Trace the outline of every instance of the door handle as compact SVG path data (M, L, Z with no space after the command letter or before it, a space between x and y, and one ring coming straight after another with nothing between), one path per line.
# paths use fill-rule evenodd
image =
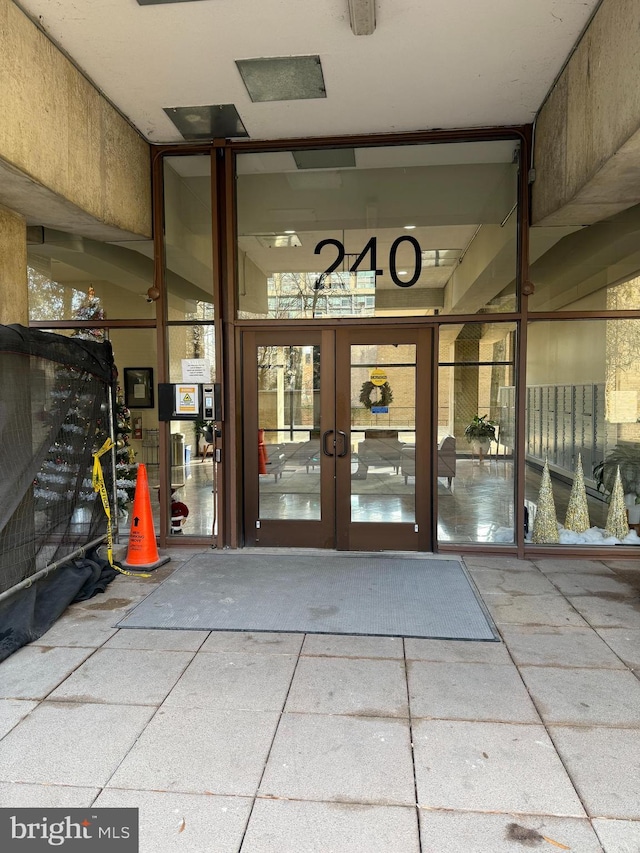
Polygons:
M341 436L343 440L343 448L341 452L336 455L339 457L345 457L348 452L348 442L346 433L341 430L337 430L337 434Z
M329 451L327 448L327 437L334 434L334 430L327 430L323 433L322 440L322 448L324 455L329 457L333 457L334 453ZM335 448L335 441L333 445Z

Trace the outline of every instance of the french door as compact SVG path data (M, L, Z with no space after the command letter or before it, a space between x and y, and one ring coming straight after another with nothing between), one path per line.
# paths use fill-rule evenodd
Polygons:
M432 546L431 469L432 333L430 329L374 327L289 331L248 331L243 334L244 530L246 545L328 548L343 550L430 550Z

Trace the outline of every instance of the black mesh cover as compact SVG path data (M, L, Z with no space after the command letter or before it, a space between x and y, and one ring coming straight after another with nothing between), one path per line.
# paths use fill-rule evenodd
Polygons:
M96 343L12 325L0 327L0 593L104 534L106 530L106 518L101 502L92 485L93 453L102 447L109 434L108 391L114 380L113 357L110 342ZM101 459L109 498L112 494L111 456L108 452Z

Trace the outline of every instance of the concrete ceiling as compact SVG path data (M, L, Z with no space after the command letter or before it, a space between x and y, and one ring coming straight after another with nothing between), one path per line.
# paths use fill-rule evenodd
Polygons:
M354 35L350 25L348 0L190 0L141 6L136 0L19 0L18 4L151 143L182 142L182 137L163 109L188 106L234 104L251 139L266 139L531 123L540 106L600 0L375 0L376 30L370 35ZM326 98L252 103L234 60L293 56L319 55L326 89Z

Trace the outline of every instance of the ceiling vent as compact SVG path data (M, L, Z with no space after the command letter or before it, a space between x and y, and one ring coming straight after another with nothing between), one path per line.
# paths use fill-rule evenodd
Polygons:
M211 140L217 138L227 138L248 137L248 133L234 105L230 104L216 105L179 107L164 108L164 111L180 132L186 141Z
M252 102L264 102L309 99L326 98L326 92L320 57L316 55L304 56L272 57L236 60L237 66Z

